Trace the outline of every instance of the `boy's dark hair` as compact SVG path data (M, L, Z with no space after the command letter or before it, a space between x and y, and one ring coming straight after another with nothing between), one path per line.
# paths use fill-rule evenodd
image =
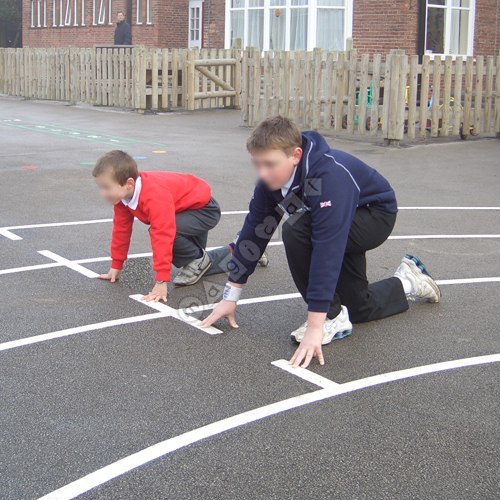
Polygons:
M295 148L302 146L302 136L297 126L290 119L280 116L276 116L265 120L256 127L247 141L247 150L251 152L276 149L281 150L290 156Z
M97 162L93 170L92 174L95 178L106 172L111 171L115 179L122 187L126 182L129 178L136 180L138 176L138 169L137 164L131 156L125 152L120 150L113 150L100 157Z

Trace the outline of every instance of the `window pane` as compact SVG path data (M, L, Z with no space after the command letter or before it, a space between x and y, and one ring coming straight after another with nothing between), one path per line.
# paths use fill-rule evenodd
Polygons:
M285 50L286 21L286 9L270 9L270 37L269 50Z
M291 0L291 5L294 6L304 6L308 5L308 0Z
M464 55L467 54L468 36L469 11L463 10L452 9L451 18L450 41L450 54L460 54Z
M244 8L245 4L245 0L232 0L231 7L232 8Z
M318 9L317 18L317 47L327 50L333 50L340 51L344 49L344 11L337 9Z
M263 50L263 31L264 9L248 10L248 46L258 48L259 50Z
M444 5L446 4L446 0L428 0L427 4L430 5Z
M469 8L470 6L470 0L452 0L452 6L455 7L460 7Z
M264 5L264 0L249 0L249 7L263 7Z
M343 0L318 0L317 3L318 6L329 6L344 7L345 5L345 1Z
M270 5L271 7L276 6L286 6L286 0L270 0Z
M445 19L445 9L435 8L429 8L428 11L427 22L426 51L434 53L443 54L444 52L444 41Z
M290 39L290 50L307 50L307 33L308 13L308 9L290 9L291 16Z
M244 26L244 11L232 11L231 14L231 48L243 48Z

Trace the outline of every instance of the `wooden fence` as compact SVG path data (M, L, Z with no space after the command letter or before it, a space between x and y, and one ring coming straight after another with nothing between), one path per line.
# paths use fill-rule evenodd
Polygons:
M25 48L21 49L0 49L0 93L34 99L45 99L87 103L95 105L133 108L142 111L148 109L166 111L179 108L192 110L228 107L239 107L241 71L241 55L240 51L211 49L194 50L180 49L154 49L142 47L121 47L111 46L88 49L74 48L50 49Z
M351 134L374 135L381 131L387 141L400 141L406 133L409 138L432 136L460 135L463 139L472 134L500 134L500 57L488 56L445 58L424 56L421 64L417 57L394 51L383 59L380 54L358 56L356 51L325 53L318 49L311 52L260 52L250 49L243 53L242 110L243 123L252 127L266 117L279 114L292 118L303 128L345 130Z
M88 49L67 48L59 49L0 49L0 93L36 99L46 99L147 110L241 108L243 124L253 127L264 118L277 114L288 116L304 128L340 131L345 129L349 134L370 135L382 134L387 141L400 141L405 134L410 138L443 135L500 135L500 56L481 56L456 59L424 56L420 63L418 57L395 51L388 55L358 55L355 50L344 52L324 52L319 49L309 52L261 52L254 49L238 50L206 49L198 50L111 46Z

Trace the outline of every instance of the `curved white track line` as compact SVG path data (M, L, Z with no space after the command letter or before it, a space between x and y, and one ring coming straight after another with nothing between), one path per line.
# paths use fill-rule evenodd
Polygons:
M89 220L62 222L46 223L10 226L0 227L0 235L12 240L22 240L22 237L18 236L10 231L15 230L68 226L93 224L106 223L112 222L112 219L97 219L95 220ZM500 207L486 206L480 206L476 207L472 206L465 207L447 206L407 206L403 207L398 207L398 210L413 210L417 211L424 210L459 210L466 211L470 210L481 211L500 210ZM244 215L248 213L248 210L236 210L232 211L222 211L221 215Z
M499 362L500 354L494 354L439 363L383 374L354 381L305 394L258 408L218 421L163 441L115 462L81 478L40 498L39 500L70 500L139 467L175 451L211 437L259 420L287 411L340 395L366 388L412 377L470 366Z

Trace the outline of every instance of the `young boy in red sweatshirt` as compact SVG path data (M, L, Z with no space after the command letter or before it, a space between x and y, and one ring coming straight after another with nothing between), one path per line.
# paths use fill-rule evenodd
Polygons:
M129 250L134 218L150 226L150 235L153 253L153 268L156 273L156 282L151 292L144 297L146 301L167 301L167 284L171 279L171 264L182 269L173 281L176 285L190 285L199 281L212 265L212 261L206 250L208 231L217 225L221 216L219 204L211 195L211 188L205 181L192 175L170 172L139 172L137 165L133 158L125 152L116 150L103 155L97 162L93 171L93 175L103 197L114 206L114 212L111 251L112 264L108 273L99 278L113 282L118 280Z

